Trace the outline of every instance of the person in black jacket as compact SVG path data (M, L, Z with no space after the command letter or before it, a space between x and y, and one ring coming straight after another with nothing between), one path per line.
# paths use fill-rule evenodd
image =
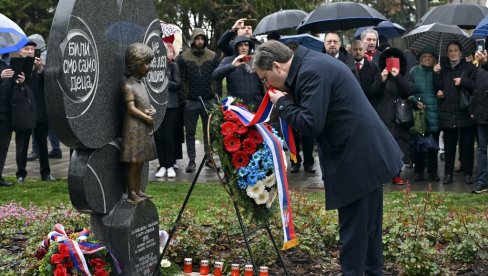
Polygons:
M478 193L488 192L488 159L487 155L488 139L488 55L486 50L475 52L475 60L477 60L481 66L478 70L477 75L476 87L473 93L472 105L470 107L470 112L477 124L478 134L477 165L477 172L476 183L473 189L473 193Z
M42 181L54 181L55 179L51 174L48 154L47 140L49 128L44 93L44 61L39 57L35 57L34 67L31 73L27 78L26 84L30 87L34 96L35 109L36 113L36 123L32 133L38 143L39 153L40 172ZM16 139L19 135L19 144L17 144L17 170L16 174L18 183L23 183L27 175L26 166L29 143L31 134L31 130L16 132ZM23 57L34 57L36 43L29 41L18 53Z
M376 94L373 92L381 88L380 69L376 64L367 60L364 56L365 50L362 41L356 39L351 45L351 52L354 59L355 65L356 70L358 75L361 86L364 92L371 104L373 104L371 95Z
M234 39L234 50L236 54L224 58L219 65L214 71L212 75L214 80L220 82L225 78L227 83L227 95L242 99L245 105L253 105L253 111L257 110L264 96L264 88L256 73L251 71L249 64L254 48L254 44L250 38L245 36L239 36Z
M342 43L339 34L333 32L329 32L324 38L324 45L323 52L339 60L348 66L355 76L358 78L358 74L352 57L342 45Z
M447 45L447 59L441 59L441 63L434 66L435 78L438 89L437 96L439 100L439 126L444 133L443 137L445 150L445 177L442 184L450 184L452 181L456 151L459 136L459 151L463 153L460 156L462 167L464 171L466 184L472 184L473 165L474 161L474 139L476 127L475 122L470 116L467 109L462 108L460 102L460 97L461 89L464 89L471 94L475 86L476 76L476 67L471 63L466 62L462 55L462 47L460 43L456 42L452 42Z
M236 21L230 30L227 30L222 34L217 43L217 47L221 50L224 56L233 56L235 53L233 45L233 39L238 36L244 36L248 37L252 39L255 45L259 42L252 37L253 31L252 25L244 25L246 18L241 18Z
M340 252L340 263L344 275L381 275L383 268L382 239L383 183L390 180L403 166L401 150L363 93L359 83L349 68L336 59L301 46L294 52L279 41L268 41L258 46L251 65L262 81L280 90L267 92L279 112L280 117L303 134L316 137L319 148L319 156L326 197L326 209L338 209L339 222ZM293 96L293 100L286 98L283 89Z
M168 178L172 178L176 177L176 173L174 169L174 165L176 162L176 150L179 145L174 136L174 132L176 131L179 113L179 99L181 92L181 79L178 64L173 60L176 55L171 39L163 38L163 40L167 49L168 73L168 77L169 81L168 88L169 93L167 106L164 118L160 126L154 135L159 163L159 168L154 177L160 178L167 175Z
M186 170L187 174L192 172L196 169L195 159L196 155L195 144L195 135L198 118L201 117L204 136L204 142L205 152L208 152L207 130L208 116L207 111L212 105L216 103L216 85L212 78L212 73L219 64L219 58L217 54L207 48L208 43L208 39L203 29L199 28L195 28L190 37L191 47L185 51L178 57L177 62L180 70L183 87L187 98L185 105L184 122L186 130L186 139L187 153L190 160ZM207 161L208 167L211 163Z

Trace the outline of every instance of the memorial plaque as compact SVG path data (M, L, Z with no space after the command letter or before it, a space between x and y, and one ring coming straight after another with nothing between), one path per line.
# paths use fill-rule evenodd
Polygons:
M119 261L124 267L124 271L119 275L152 275L156 268L159 255L159 224L157 210L153 203L149 200L146 200L137 205L130 204L125 201L121 201L110 214L104 216L98 215L92 215L91 227L96 230L95 238L106 243L113 252ZM114 275L118 275L113 270Z
M74 151L70 161L70 165L68 175L68 185L71 202L78 211L85 213L90 213L95 212L101 214L106 214L110 212L120 200L125 200L127 195L123 196L127 191L126 179L127 165L119 161L120 157L120 141L114 141L97 150L79 149ZM148 162L146 162L142 171L141 190L145 191L147 185L148 173Z

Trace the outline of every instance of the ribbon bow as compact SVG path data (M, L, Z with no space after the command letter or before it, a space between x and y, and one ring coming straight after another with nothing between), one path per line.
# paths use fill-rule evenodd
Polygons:
M76 240L71 239L66 233L63 224L56 224L53 231L48 234L48 238L42 242L42 246L47 249L49 248L51 239L59 244L66 244L69 250L69 254L70 258L77 269L85 275L91 276L88 266L85 259L84 254L92 254L101 250L108 249L104 246L87 242L86 241L89 235L90 231L89 229L83 229L79 234ZM110 251L108 251L112 258L117 270L119 274L122 272L123 268L122 266L115 257Z

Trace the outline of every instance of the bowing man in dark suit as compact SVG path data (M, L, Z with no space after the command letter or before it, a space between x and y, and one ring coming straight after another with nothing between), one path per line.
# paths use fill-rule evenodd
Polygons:
M341 62L331 57L305 48L301 46L293 53L289 48L277 41L268 41L258 47L255 53L252 66L262 81L278 89L269 93L271 100L276 106L282 118L303 134L315 137L319 146L319 155L326 196L326 209L338 209L340 227L339 232L341 245L340 254L340 263L344 275L381 275L383 266L382 243L383 183L389 182L392 176L396 175L402 166L402 153L395 141L363 93L360 85L349 68ZM289 100L281 90L286 90L293 95L294 100Z

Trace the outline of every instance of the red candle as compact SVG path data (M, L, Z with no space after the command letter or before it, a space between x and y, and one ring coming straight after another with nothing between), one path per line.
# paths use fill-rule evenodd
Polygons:
M259 276L266 276L270 275L268 273L268 267L266 266L261 266L259 269L259 274L260 272Z
M240 271L239 264L232 264L231 267L231 276L240 276Z
M209 273L209 261L207 260L202 260L200 263L200 274L203 275L208 275Z
M245 269L244 276L253 276L253 266L251 265L245 265Z
M219 261L215 262L214 267L214 276L222 276L222 272L223 264L222 262L217 262Z
M184 263L183 272L186 273L191 274L192 272L192 259L190 258L186 258L184 259Z

